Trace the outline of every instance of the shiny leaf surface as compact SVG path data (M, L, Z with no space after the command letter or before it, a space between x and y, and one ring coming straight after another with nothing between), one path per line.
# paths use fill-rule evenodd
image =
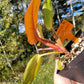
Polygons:
M23 84L31 84L31 83L34 79L36 75L38 70L41 63L41 56L38 54L37 54L31 58L26 67L23 78Z
M36 43L38 41L37 36L36 30L37 26L37 19L38 11L40 3L40 0L35 1L37 0L32 0L26 12L24 20L25 25L25 29L28 40L28 42L32 45Z

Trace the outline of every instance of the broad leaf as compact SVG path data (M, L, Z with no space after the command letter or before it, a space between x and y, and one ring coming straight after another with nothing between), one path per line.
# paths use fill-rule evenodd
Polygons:
M41 56L38 54L36 54L36 55L32 57L30 61L28 63L25 70L23 80L23 84L31 84L31 83L34 79L36 75L38 70L41 63Z
M51 0L45 0L43 7L44 20L44 25L45 23L46 28L50 30L52 26L53 16L53 8L52 7Z
M32 0L26 12L24 20L25 26L25 30L27 35L28 41L30 44L34 44L38 41L37 36L36 30L37 26L37 19L38 11L40 3L41 0Z

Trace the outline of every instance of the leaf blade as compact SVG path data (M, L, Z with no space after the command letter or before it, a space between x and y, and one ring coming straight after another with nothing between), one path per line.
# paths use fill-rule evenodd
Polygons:
M37 38L36 27L37 29L37 19L38 11L40 3L41 0L37 0L36 2L36 0L32 0L26 12L24 20L25 28L26 33L28 40L28 42L32 45L36 43L37 43L38 39Z
M38 23L37 32L37 33L40 38L44 38L42 30L42 25L41 27L40 23Z
M36 75L38 70L41 63L41 56L38 54L35 55L35 56L31 58L31 59L28 63L24 73L23 80L23 84L31 84L31 83L34 79Z
M43 7L44 20L44 23L47 29L50 30L52 26L53 16L53 10L51 2L51 0L45 0Z

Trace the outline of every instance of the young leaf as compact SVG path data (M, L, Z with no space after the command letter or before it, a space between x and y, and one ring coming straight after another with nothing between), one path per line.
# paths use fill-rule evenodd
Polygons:
M44 20L44 23L47 29L50 30L52 26L53 16L53 10L51 2L51 0L45 0L43 7Z
M34 79L36 75L38 70L41 63L41 56L38 54L36 54L36 55L32 57L30 61L28 63L25 70L23 78L23 84L31 84L31 83Z
M57 62L57 66L58 70L63 70L64 68L64 66L61 60L58 60Z
M28 40L28 41L31 45L37 43L38 39L37 38L36 27L37 29L37 19L38 11L40 3L41 0L32 0L26 12L24 20L25 28Z

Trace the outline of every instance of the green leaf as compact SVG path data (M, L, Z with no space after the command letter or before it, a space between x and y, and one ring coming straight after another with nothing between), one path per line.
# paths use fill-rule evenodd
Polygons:
M38 70L41 63L41 56L38 54L37 54L31 58L26 67L24 74L23 80L23 84L31 84L31 83L34 79L36 75Z
M63 70L64 68L64 66L61 60L58 60L57 63L58 70Z
M44 19L44 23L47 29L50 30L52 26L53 16L53 10L51 2L51 0L45 0L44 4L43 5L43 9Z

